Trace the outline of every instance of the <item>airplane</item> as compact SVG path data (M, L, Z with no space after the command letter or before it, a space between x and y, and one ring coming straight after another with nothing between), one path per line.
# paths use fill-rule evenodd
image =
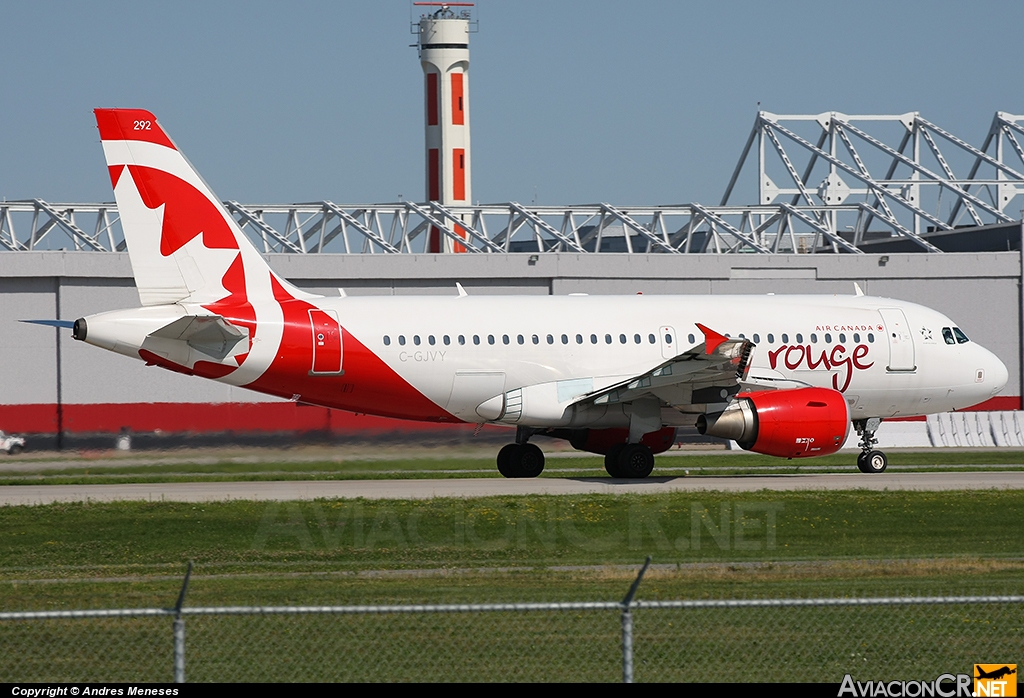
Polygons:
M992 679L997 680L1016 673L1016 668L1011 669L1007 664L990 672L987 672L981 669L981 665L975 665L977 673L976 679Z
M1007 383L1007 369L995 355L972 341L947 316L920 305L885 298L856 295L622 296L474 297L458 286L452 297L325 297L303 291L276 274L153 116L146 110L96 109L95 114L142 307L89 315L73 322L73 338L170 370L309 404L388 417L444 423L496 424L515 428L515 439L497 453L497 468L504 477L538 477L544 468L544 454L530 439L538 434L567 440L577 449L602 455L612 478L644 478L654 469L654 456L673 446L677 427L695 426L700 433L733 440L743 449L788 459L833 454L844 445L852 425L860 436L859 470L868 474L885 472L888 458L876 446L875 432L883 419L921 415L970 407L996 394Z

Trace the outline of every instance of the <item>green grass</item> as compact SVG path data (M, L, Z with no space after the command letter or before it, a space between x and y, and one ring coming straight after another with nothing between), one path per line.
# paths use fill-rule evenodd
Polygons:
M295 605L619 600L623 597L646 554L654 563L640 587L638 599L1024 594L1024 557L1019 512L1024 510L1024 490L959 492L679 493L664 495L529 496L404 501L328 500L277 503L231 502L197 504L132 502L0 507L0 611L173 606L187 561L196 561L186 606ZM187 674L191 681L438 680L616 680L620 677L619 618L614 612L344 616L187 617ZM1024 634L1022 607L955 606L635 612L637 680L722 681L721 666L730 666L729 681L839 681L848 670L859 678L932 678L943 671L970 671L970 662L1020 654ZM5 622L0 630L0 681L170 680L170 620L165 619Z
M6 590L0 599L3 608L71 607L103 588L138 591L155 602L155 587L173 589L188 560L196 562L197 588L217 582L206 603L260 603L258 590L297 603L337 603L339 593L347 599L370 596L372 586L383 590L389 569L397 596L424 600L450 583L438 571L483 569L479 588L467 581L466 597L486 601L487 592L507 600L525 579L564 567L569 580L562 590L591 597L575 580L596 565L635 565L650 553L657 564L681 566L674 574L684 586L699 571L694 563L737 564L736 579L765 571L749 563L802 562L804 573L783 564L758 583L782 580L795 589L815 578L832 580L849 576L835 567L805 566L810 561L874 561L865 569L880 576L962 579L1020 573L1015 558L1024 558L1019 512L1024 510L1024 491L976 491L970 492L686 493L652 496L628 495L538 496L395 501L335 500L260 503L243 501L195 504L159 502L82 503L0 508L0 582ZM943 560L941 565L894 573L891 561ZM621 593L630 571L606 572ZM552 594L558 587L548 581L538 587Z
M188 457L152 458L136 455L130 458L106 458L100 461L84 458L45 462L40 460L7 462L35 470L2 473L0 485L79 484L120 484L138 482L394 479L476 477L499 477L491 453L483 456L479 450L451 453L444 450L427 457L400 457L378 458L358 452L352 457L339 447L337 458L306 458L299 460L282 453L279 458L249 455L197 459ZM811 472L856 472L855 454L841 454L805 460L787 460L747 453L687 454L672 452L657 457L654 476L771 474ZM934 449L889 453L891 469L908 471L1024 469L1024 452L999 450L983 451ZM600 456L556 457L548 458L544 477L606 477Z

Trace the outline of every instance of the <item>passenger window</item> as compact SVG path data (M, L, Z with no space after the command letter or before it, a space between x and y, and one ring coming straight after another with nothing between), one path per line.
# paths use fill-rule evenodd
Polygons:
M830 333L826 333L825 336L825 341L828 345L832 343L832 337Z
M561 337L561 341L563 345L564 345L568 344L569 340L567 335L562 333Z
M753 336L753 342L756 344L760 343L760 338L758 333L754 333Z
M414 335L413 340L414 345L415 345L419 346L421 342L420 337L419 335Z
M508 345L510 342L509 336L506 334L502 336L502 338L503 344Z
M610 334L606 334L605 336L605 340L606 344L611 344L612 342L612 338Z
M874 334L869 332L867 338L869 343L874 343L875 339Z
M842 343L846 343L846 337L845 333L840 333L839 336L839 342Z
M532 341L534 345L540 344L539 343L539 336L535 334L533 335L532 336Z
M816 333L812 333L810 336L810 340L812 344L816 344L818 340Z
M577 334L576 337L576 343L579 344L583 344L583 337L581 334Z
M450 344L450 336L448 335L444 335L443 338L443 342L445 346L451 345Z
M634 336L634 340L635 344L641 344L642 340L641 335L639 334L635 334Z
M429 335L428 338L428 344L432 346L435 345L435 338L433 335Z
M546 336L547 342L550 345L554 343L554 339L553 335L549 334Z
M474 345L479 345L480 343L480 339L479 335L473 335L473 341Z
M494 345L495 341L495 339L493 335L488 335L487 340L488 338L488 344L490 345Z
M519 345L523 345L525 342L525 340L523 335L519 334L518 336L517 334L517 341Z
M383 338L383 342L385 346L390 346L391 342L390 336L386 335Z
M854 343L860 343L861 339L859 333L854 333L853 338Z
M789 343L789 338L787 333L783 333L781 336L781 340L783 344Z
M406 344L406 340L404 336L405 335L399 335L398 339L399 345L403 346Z
M796 341L799 345L803 343L803 337L801 333L797 333L796 336Z
M591 344L597 344L598 342L598 338L596 334L591 334L590 337Z
M620 344L626 344L627 340L625 334L620 334L619 337Z
M774 344L775 338L774 340L774 335L770 332L767 336L767 340L769 344Z
M458 337L458 341L459 345L465 345L465 336L463 335L459 335Z
M653 334L649 334L649 343L653 345L654 344L656 344L656 336Z

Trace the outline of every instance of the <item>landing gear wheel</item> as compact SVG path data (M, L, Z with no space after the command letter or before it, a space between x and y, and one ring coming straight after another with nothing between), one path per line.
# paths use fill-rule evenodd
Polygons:
M539 476L544 469L545 459L542 451L536 445L528 444L508 444L501 449L497 457L497 464L499 472L506 478L530 478Z
M543 453L540 448L533 444L527 443L520 446L519 463L519 477L532 478L539 476L543 471L545 464L545 458Z
M639 479L648 477L654 468L654 456L650 448L642 444L628 444L618 453L618 477Z
M508 444L501 449L497 456L497 467L500 474L507 478L512 478L517 477L517 470L514 464L520 448L519 444Z
M872 450L859 454L857 461L858 467L861 472L870 474L873 473L881 473L885 471L887 467L887 457L882 451Z
M619 455L627 445L626 443L613 445L609 450L604 459L606 472L613 478L617 478L626 477L620 473L619 464Z

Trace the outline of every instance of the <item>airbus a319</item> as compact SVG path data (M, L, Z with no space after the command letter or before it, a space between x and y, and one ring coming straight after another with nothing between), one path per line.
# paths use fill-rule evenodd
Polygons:
M607 472L614 478L644 478L653 471L654 455L672 446L677 427L694 425L703 433L736 441L742 448L784 459L831 455L842 447L852 426L861 436L860 471L874 474L886 470L887 457L875 448L875 431L882 419L929 414L972 406L996 394L1007 382L1007 369L996 356L967 337L950 318L921 305L865 295L837 296L626 296L472 297L459 290L450 297L321 297L295 287L272 271L221 203L150 113L142 110L99 109L95 113L142 307L90 315L73 322L74 338L163 368L325 407L411 420L500 424L515 428L515 439L497 454L497 469L506 477L535 477L544 469L544 453L529 439L540 434L568 440L575 448L604 455Z

